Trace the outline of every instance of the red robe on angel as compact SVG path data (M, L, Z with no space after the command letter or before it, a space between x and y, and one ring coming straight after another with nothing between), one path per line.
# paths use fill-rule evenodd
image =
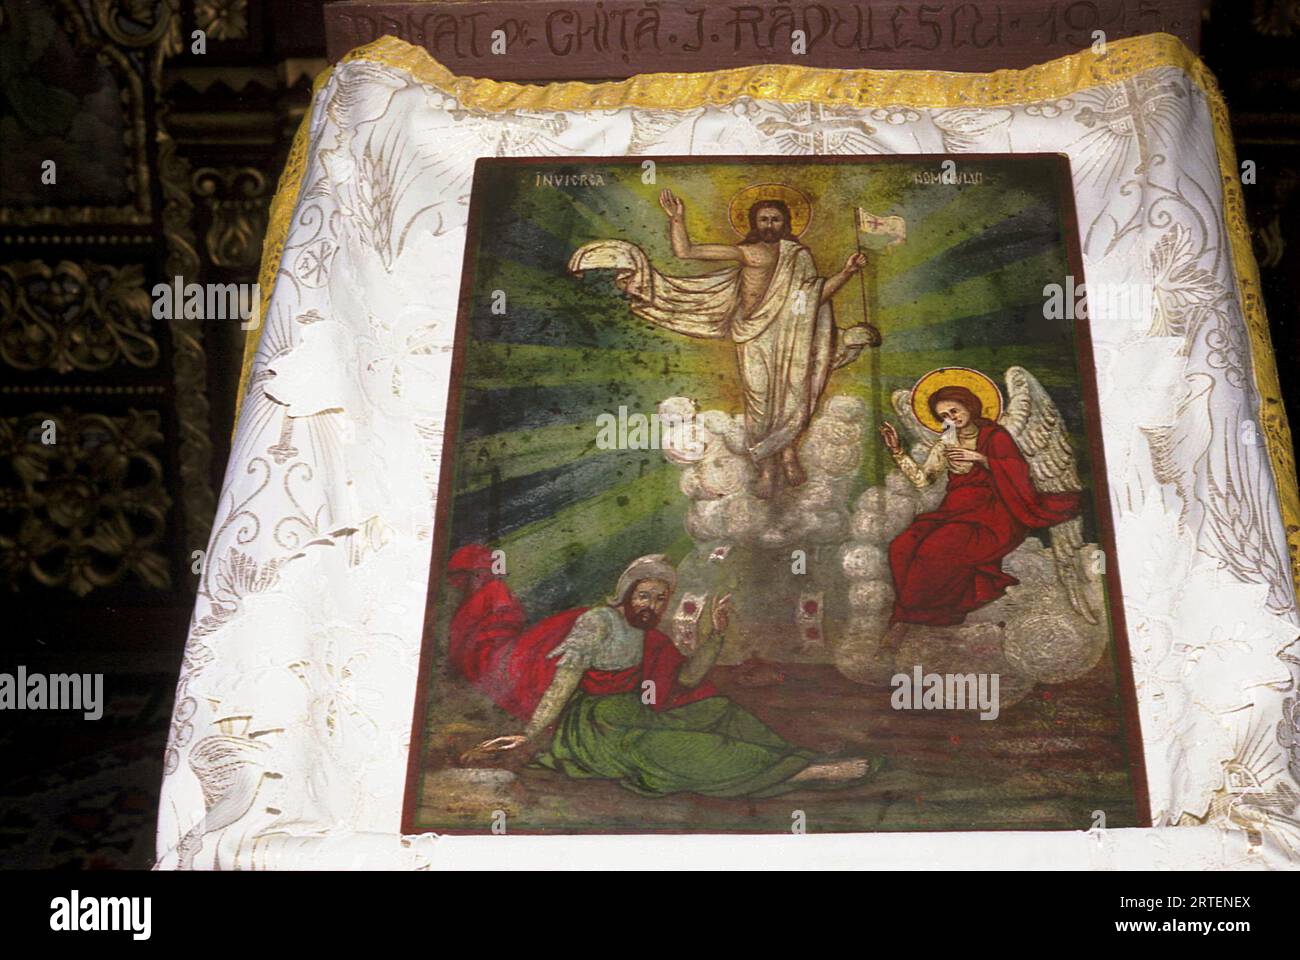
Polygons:
M1001 597L1018 579L1002 571L1001 560L1023 543L1030 531L1054 526L1078 515L1082 496L1078 492L1041 493L1033 486L1028 465L1011 434L1003 426L981 419L975 449L988 459L965 473L949 471L946 495L936 510L918 515L907 529L891 542L889 556L896 597L891 622L936 625L962 624L967 614Z

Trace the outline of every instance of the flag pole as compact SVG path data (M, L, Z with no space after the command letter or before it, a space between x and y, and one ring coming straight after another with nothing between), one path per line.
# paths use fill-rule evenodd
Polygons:
M883 394L881 385L879 347L868 347L870 352L869 361L869 376L872 382L872 390L874 402L869 429L873 430L881 422L883 410ZM868 264L864 263L858 272L859 275L864 324L871 324L871 317L865 276ZM867 437L867 447L871 452L873 474L877 475L881 474L881 463L880 442L871 442L877 438ZM854 215L855 225L854 233L857 252L865 257L861 242L861 209L857 208ZM877 482L883 482L883 476Z
M862 305L864 317L863 322L869 325L870 319L865 280L865 264L858 272L860 280ZM865 256L861 244L861 215L860 208L855 210L855 227L854 231L857 254Z

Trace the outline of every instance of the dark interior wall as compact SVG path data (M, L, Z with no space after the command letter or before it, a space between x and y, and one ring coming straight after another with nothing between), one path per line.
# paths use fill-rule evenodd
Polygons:
M1294 432L1300 423L1300 321L1296 318L1300 303L1300 41L1300 5L1293 0L1215 0L1208 10L1203 42L1203 58L1216 75L1228 103L1239 160L1255 161L1256 182L1243 188L1286 408Z
M325 66L322 0L0 0L0 498L0 672L104 673L105 717L91 722L70 714L5 712L0 718L0 866L148 866L164 744L195 588L194 551L205 549L226 462L244 333L237 320L154 318L152 290L161 282L254 283L269 203L316 73ZM46 422L55 424L54 444L42 443ZM196 53L194 31L202 31L205 49ZM53 182L43 182L47 161L53 161Z
M169 670L178 665L195 586L194 553L205 548L225 465L244 333L237 319L156 318L152 291L158 283L253 283L256 277L269 202L315 75L325 65L321 0L180 0L152 3L90 3L83 0L4 0L0 7L0 131L5 138L0 183L0 370L0 426L10 454L0 470L0 606L14 630L8 655L64 655ZM54 421L56 443L41 442L45 422ZM42 181L51 160L54 183Z

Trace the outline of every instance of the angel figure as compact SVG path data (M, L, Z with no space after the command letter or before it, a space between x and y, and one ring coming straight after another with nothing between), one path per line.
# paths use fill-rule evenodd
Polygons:
M1081 484L1061 415L1048 393L1026 369L1011 366L1005 374L1010 399L1003 413L1001 393L991 379L975 370L949 367L928 373L910 390L896 391L891 399L896 412L916 439L931 443L921 464L903 451L896 428L886 421L879 430L899 469L920 489L947 475L946 494L936 510L917 515L909 527L891 542L889 556L896 597L890 624L953 625L963 623L968 614L999 598L1019 580L1003 571L1001 563L1034 530L1049 529L1058 578L1076 611L1090 623L1098 622L1085 596L1078 561L1082 545Z

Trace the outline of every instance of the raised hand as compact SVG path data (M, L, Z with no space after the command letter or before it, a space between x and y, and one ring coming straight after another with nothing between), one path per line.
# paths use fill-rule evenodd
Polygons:
M900 451L901 447L898 435L892 424L888 422L885 422L880 426L879 431L886 445L891 452L896 453Z
M852 275L865 266L867 262L866 256L861 252L855 252L846 259L843 269L843 273L847 275Z
M665 189L660 192L659 199L660 205L671 220L683 219L684 215L684 203L669 190Z

